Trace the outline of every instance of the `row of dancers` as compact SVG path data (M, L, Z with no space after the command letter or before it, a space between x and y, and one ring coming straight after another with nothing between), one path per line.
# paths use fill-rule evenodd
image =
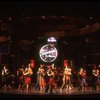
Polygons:
M33 89L37 89L38 88L41 94L42 93L53 93L53 91L54 89L57 94L57 92L61 93L65 90L66 93L72 90L74 85L73 79L74 81L75 79L73 78L77 76L77 82L75 84L79 83L78 84L78 88L77 91L81 91L82 92L87 91L88 83L89 78L88 80L88 78L86 69L82 68L80 68L77 74L75 74L73 73L73 69L69 66L66 65L63 69L64 70L58 71L58 70L55 66L54 64L45 67L45 65L41 64L40 65L36 73L37 78L36 81L37 79L36 85L35 83L33 87L32 85L34 78L33 74L34 70L29 64L26 68L19 68L19 70L17 70L16 78L18 85L17 89L19 90L17 91L21 91L25 90L28 94L29 91ZM10 84L11 80L10 82L10 72L8 68L6 67L8 66L4 66L1 73L1 83L0 88L2 88L3 86L4 91L7 91L7 89L12 89L11 85ZM96 90L100 90L100 70L95 67L95 68L92 69L92 76L91 74L92 80L92 89Z

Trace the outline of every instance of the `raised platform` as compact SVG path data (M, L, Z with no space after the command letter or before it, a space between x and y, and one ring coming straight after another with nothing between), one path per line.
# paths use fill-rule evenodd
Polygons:
M48 93L40 93L40 91L38 90L34 90L34 89L27 93L24 91L26 90L22 91L18 91L15 89L5 91L1 90L0 91L0 98L8 98L6 99L11 98L18 98L16 99L22 98L26 98L24 99L29 98L33 99L34 98L41 99L54 98L65 99L69 98L67 99L71 99L86 98L100 98L100 91L97 91L89 89L86 91L85 92L77 91L77 88L75 88L69 91L70 92L65 92L65 90L63 90L61 94L59 91L59 88L56 93L54 90L52 94Z

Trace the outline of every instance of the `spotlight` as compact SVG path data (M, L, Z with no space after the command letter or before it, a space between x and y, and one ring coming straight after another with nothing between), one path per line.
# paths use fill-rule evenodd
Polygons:
M52 43L57 42L56 38L52 37L50 37L46 40L50 43Z

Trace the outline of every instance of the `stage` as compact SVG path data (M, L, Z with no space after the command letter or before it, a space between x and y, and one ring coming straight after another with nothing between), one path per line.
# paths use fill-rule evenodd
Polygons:
M51 93L40 93L40 91L32 89L32 90L27 93L26 94L25 90L23 91L19 91L15 89L10 90L6 91L0 90L0 97L3 98L8 98L6 99L11 98L26 98L24 99L29 98L35 98L40 99L53 98L66 99L64 98L68 99L66 98L71 99L86 98L100 98L100 91L97 91L90 89L84 92L79 91L78 92L76 88L72 89L71 91L67 92L63 91L62 93L59 92L59 88L57 92L53 91L52 95Z

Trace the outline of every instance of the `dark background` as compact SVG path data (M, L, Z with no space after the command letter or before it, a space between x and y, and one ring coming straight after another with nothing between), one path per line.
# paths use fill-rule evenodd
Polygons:
M100 2L90 1L92 2L86 1L88 2L80 1L70 1L29 1L1 1L0 4L0 60L1 66L5 64L7 64L10 68L15 70L23 64L27 65L30 61L30 59L34 59L35 61L35 66L38 67L39 63L45 63L41 61L39 57L39 50L43 45L47 43L47 38L51 36L53 36L57 38L57 46L59 55L55 62L54 62L57 66L62 67L64 59L68 59L68 60L73 62L73 66L78 67L91 65L91 66L95 64L98 65L100 64L100 33L99 22L100 24L100 12L99 14L100 6ZM86 28L85 32L84 30L83 32L82 28ZM2 36L6 38L1 39ZM91 30L94 29L93 31Z

